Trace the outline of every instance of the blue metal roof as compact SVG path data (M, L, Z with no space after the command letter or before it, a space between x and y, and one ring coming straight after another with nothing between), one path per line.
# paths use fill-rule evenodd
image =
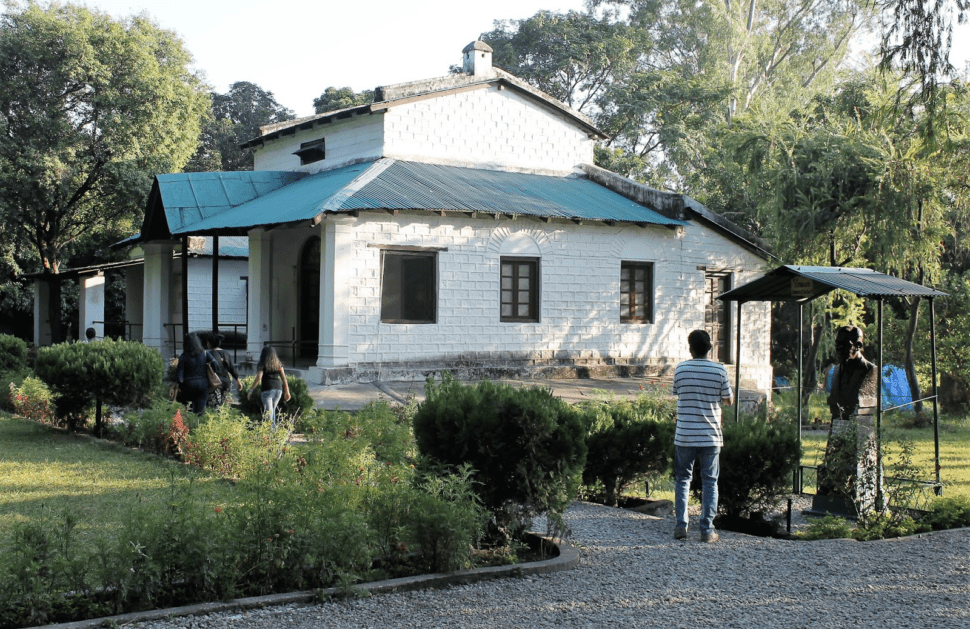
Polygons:
M197 232L194 226L224 212L305 177L306 173L269 171L242 171L238 172L214 172L167 174L156 176L168 226L172 234Z
M836 289L842 289L863 297L900 297L911 296L928 298L948 295L943 292L865 268L805 266L786 265L777 268L755 280L719 295L718 299L729 301L788 301L807 302ZM793 282L796 278L801 281Z
M628 199L584 178L517 173L400 161L384 157L374 162L356 164L311 175L300 173L264 173L265 179L258 178L259 173L195 173L161 176L158 183L172 235L254 227L312 220L325 213L341 213L364 210L428 210L494 213L583 220L619 221L671 226L687 225L684 221L673 219ZM245 198L238 205L232 201Z

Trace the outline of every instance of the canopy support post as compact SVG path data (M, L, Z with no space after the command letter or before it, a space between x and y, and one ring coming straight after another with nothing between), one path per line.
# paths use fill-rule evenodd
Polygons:
M736 371L736 387L735 385L736 406L735 421L740 423L741 404L740 385L741 363L741 339L742 319L741 315L742 305L743 301L738 301L737 324L737 347L735 359Z
M882 433L882 395L884 366L883 343L883 312L884 300L880 296L877 300L878 324L878 343L879 347L878 356L876 396L876 495L875 505L877 512L881 513L884 509L882 455L881 449Z
M931 346L932 378L933 412L933 420L935 455L935 478L936 484L934 491L936 495L942 495L940 454L939 431L938 389L937 356L935 325L935 304L933 296L928 298L929 302Z

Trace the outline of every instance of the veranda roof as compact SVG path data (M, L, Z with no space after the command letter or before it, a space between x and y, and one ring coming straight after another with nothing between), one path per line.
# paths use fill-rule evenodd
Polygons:
M141 234L143 241L199 233L242 234L255 227L321 220L325 214L377 210L397 211L414 210L449 211L600 221L611 221L674 227L688 224L624 197L583 177L541 175L428 164L384 158L313 174L290 172L189 173L158 176Z

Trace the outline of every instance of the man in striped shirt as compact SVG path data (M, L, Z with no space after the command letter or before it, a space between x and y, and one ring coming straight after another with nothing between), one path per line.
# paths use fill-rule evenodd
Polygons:
M719 472L719 455L723 440L721 428L721 403L727 406L734 404L734 397L724 365L707 358L712 346L709 334L703 330L695 330L688 335L688 343L692 359L680 363L675 370L673 390L678 399L675 438L675 510L676 518L675 539L686 539L688 526L687 504L690 484L695 461L699 463L702 482L702 509L700 521L701 541L714 543L720 538L712 523L717 509L717 483Z

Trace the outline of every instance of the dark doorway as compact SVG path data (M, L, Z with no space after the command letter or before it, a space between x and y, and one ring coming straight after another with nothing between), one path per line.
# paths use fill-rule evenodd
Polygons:
M723 363L731 363L730 340L730 308L728 303L718 300L717 296L731 289L731 274L727 272L706 272L705 277L706 283L705 306L705 329L710 335L713 346L711 358Z
M318 353L320 309L320 275L321 241L319 237L312 237L304 245L300 256L299 275L299 332L300 347L299 352L301 357L315 357Z

